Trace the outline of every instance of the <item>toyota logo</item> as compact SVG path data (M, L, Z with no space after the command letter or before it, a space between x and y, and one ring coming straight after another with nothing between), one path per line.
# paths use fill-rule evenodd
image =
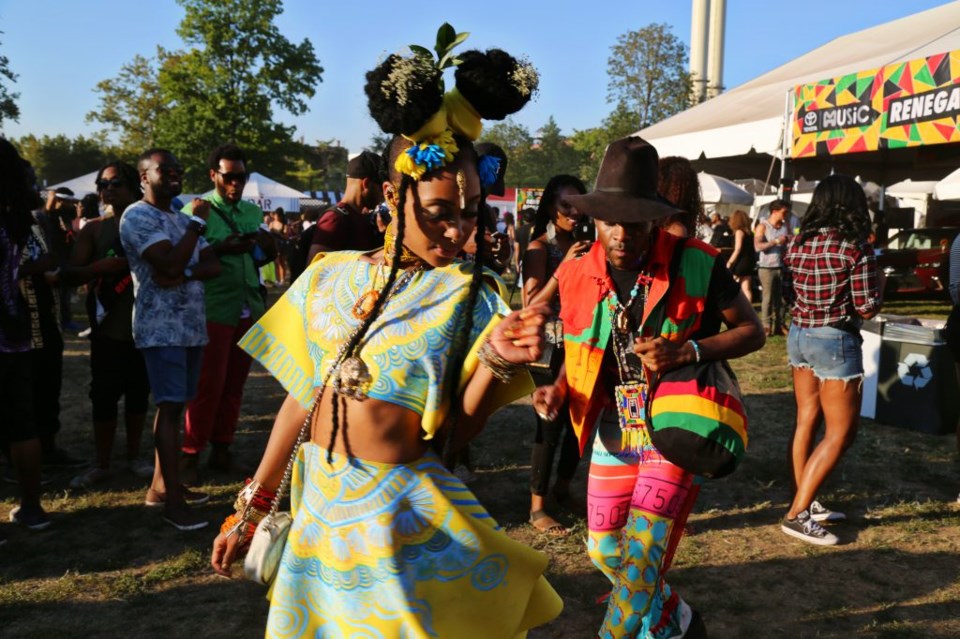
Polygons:
M813 126L817 124L817 113L812 111L808 112L804 115L804 124L807 126Z

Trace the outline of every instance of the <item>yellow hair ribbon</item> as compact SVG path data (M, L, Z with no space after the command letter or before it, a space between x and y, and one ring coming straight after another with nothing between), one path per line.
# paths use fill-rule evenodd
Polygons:
M447 127L447 115L445 106L441 105L440 109L418 130L408 135L404 135L405 138L413 142L418 143L428 139L440 136Z
M482 130L482 123L480 115L469 102L455 87L444 95L444 105L446 109L446 118L450 128L472 141L478 140Z

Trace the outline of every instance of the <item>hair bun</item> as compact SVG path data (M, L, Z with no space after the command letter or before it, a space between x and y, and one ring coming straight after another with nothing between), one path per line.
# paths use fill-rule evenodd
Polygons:
M368 107L371 115L384 132L394 134L410 134L420 129L441 108L443 97L441 82L441 73L428 57L417 55L403 57L393 53L382 63L366 74L365 92L368 99Z
M509 115L518 111L532 98L538 89L539 75L530 62L520 61L501 49L490 49L485 52L474 50L467 51L458 56L463 62L456 68L455 77L457 89L470 103L483 119L492 120L502 120Z

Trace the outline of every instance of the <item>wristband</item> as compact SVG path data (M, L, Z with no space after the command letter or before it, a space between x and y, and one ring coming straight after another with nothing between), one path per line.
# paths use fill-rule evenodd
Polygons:
M695 363L699 364L701 360L701 351L700 346L697 341L691 339L687 341L692 347L695 353Z

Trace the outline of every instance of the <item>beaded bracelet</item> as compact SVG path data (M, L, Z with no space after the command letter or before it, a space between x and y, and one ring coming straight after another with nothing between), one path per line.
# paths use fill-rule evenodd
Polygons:
M695 354L695 363L699 364L701 360L701 351L700 346L697 341L691 339L687 341L691 344Z
M477 356L479 361L492 372L495 378L504 383L511 381L523 368L523 366L507 361L496 351L488 337L479 349Z

